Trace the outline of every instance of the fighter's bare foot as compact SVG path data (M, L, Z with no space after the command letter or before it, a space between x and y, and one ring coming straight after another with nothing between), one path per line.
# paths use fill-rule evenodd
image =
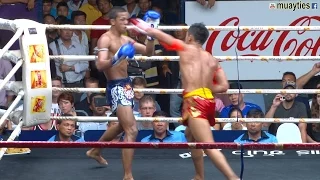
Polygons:
M133 177L127 177L129 178L126 177L122 179L125 180L134 180Z
M88 157L93 159L97 161L99 164L104 165L108 165L107 161L101 156L101 154L94 152L94 150L92 149L88 151L87 150L86 154Z
M203 180L204 178L199 177L201 176L196 175L192 180Z

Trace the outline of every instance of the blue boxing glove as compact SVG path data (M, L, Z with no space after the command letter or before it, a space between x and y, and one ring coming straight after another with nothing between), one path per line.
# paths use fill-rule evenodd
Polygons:
M112 66L115 66L116 65L120 62L125 59L132 59L134 57L135 53L135 49L133 45L133 43L129 43L122 45L119 49L115 54L112 59Z
M144 21L149 24L151 28L158 28L158 27L160 23L160 17L161 17L159 13L155 11L150 10L146 12L143 18ZM148 40L153 40L153 38L148 36L147 37Z

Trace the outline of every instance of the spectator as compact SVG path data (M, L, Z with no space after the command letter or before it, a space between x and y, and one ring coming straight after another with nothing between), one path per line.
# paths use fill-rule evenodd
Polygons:
M247 130L247 127L241 123L239 122L235 122L231 123L227 123L223 126L223 130ZM228 118L243 118L243 113L240 109L236 107L232 107L229 112Z
M60 60L56 60L55 62L57 74L58 76L62 77L62 81L65 87L83 87L83 79L84 81L85 74L88 69L88 61L71 61L61 62ZM66 29L61 29L60 31L59 29L60 38L53 42L49 44L49 47L52 51L53 55L86 55L85 50L85 48L80 44L72 40L73 32L72 30ZM75 93L75 101L78 102L80 101L80 96L78 92L76 95ZM62 24L70 24L70 21L66 20L63 22L60 23Z
M46 29L46 36L48 44L49 44L55 40L58 39L58 33L57 29ZM48 14L46 15L44 15L44 24L49 24L53 25L57 24L55 19L52 15Z
M136 5L136 0L125 0L126 3L127 4L121 7L123 8L127 11L128 11L130 17L137 17L138 12L139 14L140 9L138 5L137 3Z
M80 8L81 8L83 4L87 4L89 2L86 0L69 0L67 3L68 6L71 11L78 11L79 9Z
M90 108L92 112L92 116L106 116L106 112L107 110L105 106L106 100L105 96L102 94L92 93L89 98L90 100ZM106 130L107 126L107 123L101 122L103 123L93 122L80 122L79 125L79 129L81 132L83 136L85 132L89 130ZM103 104L101 104L102 102Z
M238 138L234 140L234 142L239 143L278 143L277 138L273 135L266 132L262 131L262 123L257 123L251 122L253 123L246 123L247 125L248 130L243 134L238 137ZM252 109L248 112L247 117L248 118L264 118L264 114L261 110L257 109Z
M282 81L282 89L285 86L286 82L295 82L297 86L297 88L302 87L302 85L297 84L298 79L297 81L295 74L292 72L286 72L283 74ZM311 118L311 114L309 101L308 98L298 95L295 97L295 101L297 101L303 103L305 105L307 112L307 117ZM314 86L313 90L315 88ZM301 78L304 79L306 78ZM300 82L301 84L301 81Z
M161 15L160 23L164 25L173 25L179 23L179 19L176 13L173 13L169 11L164 11L166 8L162 2L156 2L158 3L153 3L152 6L152 10L153 10L157 12Z
M140 92L134 92L134 96L133 101L134 99L134 104L133 111L135 116L141 116L140 112L139 114L140 109L139 102L144 95L144 93ZM132 81L133 88L139 89L143 89L146 88L146 80L144 78L140 77L135 77ZM161 111L161 108L157 102L155 100L156 111Z
M64 92L60 94L57 101L62 115L67 114L74 116L77 116L77 114L74 107L74 98L72 94L68 92Z
M246 102L244 102L244 94L240 93L235 93L237 94L229 94L229 100L231 101L231 105L224 107L220 113L220 117L223 118L227 118L230 114L230 110L234 107L235 107L239 108L242 112L242 116L245 117L246 117L247 113L252 109L262 109L257 105L252 103ZM239 83L231 83L229 89L242 89L242 85ZM226 123L221 123L222 127L224 127Z
M168 142L172 143L183 142L187 142L187 141L184 134L182 132L176 131L169 131L168 128L168 122L166 122L154 121L153 123L152 121L153 132L152 134L142 139L141 142ZM165 112L161 111L158 112L158 111L153 114L153 117L168 117L168 116Z
M50 138L48 141L50 142L57 141L77 142L84 142L86 141L82 138L75 135L74 134L74 133L76 129L76 121L70 120L59 120L58 119L57 124L58 133ZM64 114L64 116L73 116L69 114L68 114Z
M151 9L152 2L150 1L152 0L138 0L138 6L139 10L137 14L136 13L136 17L140 18L142 19L147 11Z
M92 93L90 92L88 92L81 95L80 102L75 104L76 109L81 109L86 112L86 113L88 116L92 116L92 112L90 108L90 98L89 98ZM99 81L96 79L92 77L91 77L85 80L85 88L99 88Z
M52 5L52 0L43 0L42 4L43 2L43 16L50 15L50 13Z
M56 9L52 8L50 14L55 17L61 16L65 16L66 17L70 20L71 19L71 15L72 11L69 8L67 4L68 3L61 1L63 2L60 2L57 4Z
M320 142L320 123L308 123L307 126L307 134L308 134L307 138L307 142L310 143L315 143ZM312 118L320 118L320 94L315 94L312 99L311 112ZM319 89L320 89L320 88L316 88Z
M87 34L82 30L74 30L73 32L72 41L76 42L82 45L85 49L86 55L90 54L89 53L89 49L88 40ZM84 12L80 11L73 11L71 15L71 20L74 25L86 25L86 14Z
M97 0L97 5L98 9L101 13L101 16L96 19L92 22L92 25L110 25L110 21L108 15L108 13L112 7L112 5L109 0ZM90 33L91 39L91 54L95 54L93 53L93 49L97 46L97 42L98 40L101 36L103 34L107 31L105 30L91 30L91 35Z
M141 117L152 117L154 112L156 111L156 109L155 100L151 97L153 96L147 95L145 95L140 99L139 104L139 111L141 115ZM152 123L150 122L137 122L138 131L139 130L148 130L152 129Z
M270 108L266 115L266 118L291 118L289 117L296 118L307 118L307 113L305 105L303 103L295 101L296 94L291 94L283 93L285 94L280 94L276 95ZM300 130L302 142L306 143L307 141L307 133L306 131L307 127L306 123L299 123L298 126ZM269 124L269 133L276 135L278 127L282 124L280 123L274 123L270 125L270 123L266 123L267 127ZM286 89L296 89L296 85L295 82L286 82L283 88ZM281 100L283 96L284 100Z
M211 9L215 4L215 1L217 0L208 0L208 2L205 1L207 0L197 0L197 2L203 6L204 6Z
M93 24L94 21L102 15L97 6L96 0L88 0L88 3L87 4L83 4L81 8L79 10L83 12L87 15L86 24L89 25ZM90 37L90 33L88 34L87 32L88 37ZM88 32L90 32L89 30Z
M61 93L60 91L52 91L52 99L51 112L51 116L59 116L61 115L61 111L58 104L58 99ZM33 127L33 130L56 130L56 122L55 120L51 120L48 122L43 124L39 124L39 125ZM57 76L52 78L52 87L58 88L62 88L62 84L61 77Z

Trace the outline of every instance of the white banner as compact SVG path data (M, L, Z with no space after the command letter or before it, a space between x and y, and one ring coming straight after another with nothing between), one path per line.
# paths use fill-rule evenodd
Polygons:
M217 1L215 5L211 10L203 7L196 2L186 2L186 23L189 25L201 22L208 26L320 26L320 9L316 6L320 4L320 0L315 0L315 2L295 6L288 4L280 4L267 1ZM239 56L320 56L320 31L240 31L239 35L237 31L212 31L204 48L215 56L236 56L236 51ZM284 72L288 71L292 71L298 76L302 75L311 69L315 61L311 61L261 62L239 61L239 66L240 80L279 80ZM231 61L221 63L230 80L237 80L237 61Z
M291 156L298 156L315 155L319 156L320 154L320 150L303 150L289 151L271 150L245 150L243 154L244 159L245 158L262 157L260 156L267 157L271 157L286 156L284 155ZM221 151L228 157L233 156L239 156L241 155L241 151L239 150L230 151L226 150L218 149ZM178 155L183 159L186 159L191 158L191 154L190 152L186 152ZM205 157L208 155L204 154L202 155Z

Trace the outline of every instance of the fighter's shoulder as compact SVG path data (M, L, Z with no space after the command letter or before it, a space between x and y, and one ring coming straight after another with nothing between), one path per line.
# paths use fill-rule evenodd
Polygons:
M125 40L125 43L135 43L135 41L131 38L125 35L121 35L121 38Z

